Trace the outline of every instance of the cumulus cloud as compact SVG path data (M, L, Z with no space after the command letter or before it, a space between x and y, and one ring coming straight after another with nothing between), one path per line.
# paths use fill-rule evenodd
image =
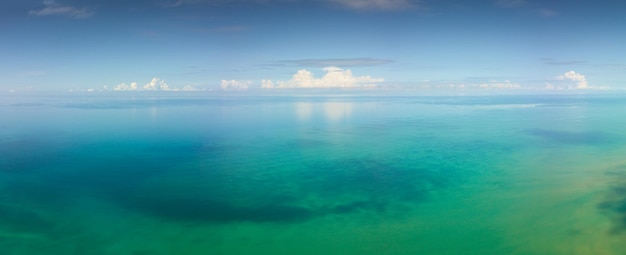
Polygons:
M262 80L261 83L261 88L267 89L274 88L274 83L270 80Z
M155 77L150 82L143 86L143 89L146 90L166 90L164 91L171 90L165 81Z
M36 16L65 16L80 19L91 17L94 13L85 8L79 8L71 6L68 6L57 3L53 0L44 0L43 2L44 8L42 9L29 11L29 15Z
M224 90L245 90L249 89L252 84L252 81L246 80L221 80L221 88Z
M138 87L136 82L133 82L128 85L124 83L122 83L118 85L113 88L114 91L134 91L138 90Z
M151 79L151 81L147 83L143 86L139 86L137 82L132 82L128 84L122 83L112 88L115 91L194 91L199 90L189 85L187 85L181 88L176 87L172 88L163 80L155 77ZM105 86L105 90L108 90L108 87Z
M572 70L556 77L557 80L566 81L571 81L576 83L576 88L582 89L589 88L588 83L585 76Z
M384 82L384 79L380 78L373 78L370 76L353 76L353 75L351 70L345 70L338 67L331 66L323 69L326 73L322 78L315 78L312 72L305 69L302 69L296 72L289 81L279 81L275 83L270 80L262 80L262 88L340 88L363 87L374 87L376 83Z

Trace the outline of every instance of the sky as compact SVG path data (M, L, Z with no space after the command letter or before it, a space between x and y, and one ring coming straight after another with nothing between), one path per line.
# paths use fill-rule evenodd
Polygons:
M0 90L62 90L77 89L122 90L173 90L328 87L368 87L542 88L626 88L626 34L624 30L626 5L625 1L536 0L261 0L1 0L0 5Z

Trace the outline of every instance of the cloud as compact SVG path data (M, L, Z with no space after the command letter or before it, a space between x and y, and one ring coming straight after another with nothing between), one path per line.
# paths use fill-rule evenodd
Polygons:
M415 8L419 6L419 1L413 0L323 0L349 9L358 10L385 10L383 11L401 10Z
M522 86L518 83L512 82L510 80L506 80L502 82L501 81L491 80L491 81L479 84L479 88L496 89L520 89L521 87Z
M128 84L122 83L112 88L115 91L196 91L199 90L189 85L187 85L182 88L176 87L172 88L163 80L155 77L151 79L152 80L145 85L140 87L137 82L132 82ZM108 90L106 86L104 90Z
M246 80L221 80L221 88L224 90L247 90L252 85L252 81Z
M279 61L279 63L284 64L294 65L306 67L316 67L339 66L345 67L366 66L372 66L388 64L395 61L387 59L365 58L338 58L336 59L309 59L291 60L287 60Z
M471 82L465 83L460 83L438 84L430 84L430 82L426 82L422 88L450 89L520 89L524 88L518 83L507 80L502 81L494 80L489 80L489 81L478 83Z
M624 64L604 64L599 66L603 67L616 70L625 69L626 69L626 65Z
M361 11L364 10L373 10L392 11L409 9L419 7L421 3L421 0L316 0L310 2L320 2L342 7L348 9ZM164 7L176 7L191 4L203 4L220 5L237 3L236 4L261 4L282 3L303 2L307 2L303 0L175 0L164 5Z
M563 61L557 60L550 58L542 58L541 60L544 64L549 65L576 65L585 64L588 62L586 61L575 60Z
M527 3L526 0L498 0L495 2L498 6L506 8L513 8L520 7L526 4Z
M245 26L237 25L233 25L229 26L221 26L204 29L203 31L209 32L220 33L229 33L242 32L248 30L249 28Z
M540 8L542 9L538 9L537 11L539 14L540 15L547 18L557 16L558 14L559 13L555 11L550 9L544 8Z
M94 13L85 8L79 8L71 6L67 6L57 3L53 0L44 0L43 2L44 8L39 10L33 10L29 11L29 15L36 16L66 16L74 18L79 19L87 18L93 16Z
M370 76L353 76L352 71L339 68L337 67L332 66L322 69L327 72L322 78L315 78L312 72L305 69L302 69L296 72L289 81L279 81L275 83L270 80L262 80L262 88L342 88L365 87L374 87L376 83L379 83L385 80L381 78L373 78Z
M20 72L16 75L21 76L30 76L28 77L37 76L42 76L47 75L47 73L46 71L38 70L27 70Z
M270 80L262 80L262 83L261 88L267 89L270 88L274 88L274 83Z
M137 91L138 89L137 83L135 82L133 82L129 85L124 84L126 83L122 83L118 85L113 88L114 91Z
M165 81L155 77L150 82L143 86L143 89L146 90L171 90Z
M557 80L566 81L566 80L576 82L576 88L581 89L589 88L587 81L585 76L581 74L574 71L570 71L556 77Z

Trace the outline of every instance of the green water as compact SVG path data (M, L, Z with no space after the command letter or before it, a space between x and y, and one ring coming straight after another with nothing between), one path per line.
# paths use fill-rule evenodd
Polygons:
M117 94L113 96L49 97L2 97L0 111L0 254L142 254L590 254L626 254L626 96L604 95L482 96L451 97L311 96L248 96L216 95L165 97Z

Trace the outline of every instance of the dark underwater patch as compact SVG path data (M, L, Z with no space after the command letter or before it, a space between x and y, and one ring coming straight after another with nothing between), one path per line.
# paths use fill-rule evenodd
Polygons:
M172 186L172 178L164 177L156 184L136 188L128 193L112 196L111 201L131 210L174 221L187 222L225 223L238 222L261 222L284 223L303 221L319 217L365 212L398 216L407 213L406 206L417 206L431 198L431 192L449 188L460 182L464 175L475 174L483 161L477 157L467 157L466 153L474 153L480 149L493 150L494 145L486 142L475 141L468 143L444 146L434 149L425 148L421 156L397 162L394 158L384 159L352 158L325 160L319 157L307 159L299 163L296 156L291 163L282 161L267 165L249 164L256 168L237 173L236 166L227 164L207 165L205 169L192 169L180 174L187 175L187 179L177 180L178 184ZM278 172L273 168L286 165L293 168ZM442 151L449 146L455 148Z
M22 233L39 233L47 231L55 227L55 224L40 213L32 210L25 206L18 204L11 204L0 202L0 231L5 230Z
M133 209L159 217L177 221L208 222L217 222L221 223L238 222L289 222L306 220L312 216L313 212L305 207L277 204L251 205L246 206L238 205L223 201L199 198L179 197L175 198L151 197L129 197L123 203L126 208Z
M626 234L626 164L611 168L606 174L613 177L613 183L611 188L604 201L598 204L598 209L609 216L613 221L613 225L611 233L616 234Z
M366 211L377 213L384 213L399 203L418 203L424 200L431 189L445 187L445 178L436 173L428 173L421 169L406 169L384 162L362 159L347 159L324 163L320 162L309 164L306 168L267 177L256 181L253 176L225 176L219 171L202 175L198 169L186 173L194 175L182 180L176 180L177 184L170 184L166 175L154 185L138 185L134 188L130 187L124 192L109 193L109 201L131 210L172 221L185 222L227 223L236 222L257 222L284 223L297 222L330 215L341 215ZM261 167L258 171L268 170Z

